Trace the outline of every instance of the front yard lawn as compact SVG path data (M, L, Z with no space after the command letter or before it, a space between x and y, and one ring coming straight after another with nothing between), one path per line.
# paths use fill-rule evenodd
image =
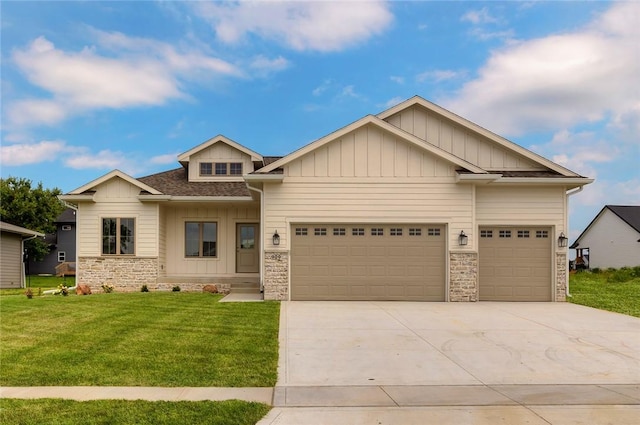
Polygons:
M640 318L640 268L636 267L632 269L606 270L593 272L589 271L583 271L570 275L570 292L572 296L568 298L570 302L596 308L626 314Z
M249 303L217 303L221 296L204 293L169 292L96 294L87 296L45 296L28 299L24 296L1 295L0 300L0 386L169 386L267 387L276 385L277 373L279 302Z
M264 404L245 402L235 400L216 402L207 401L197 402L182 401L178 402L165 402L110 400L86 401L82 402L57 399L40 399L30 400L0 399L0 423L5 424L37 425L49 423L64 425L118 424L123 425L154 424L194 424L254 425L269 411L270 407Z

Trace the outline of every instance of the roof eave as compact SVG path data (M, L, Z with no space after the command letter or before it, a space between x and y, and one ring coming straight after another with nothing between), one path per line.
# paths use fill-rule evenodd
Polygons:
M63 201L68 202L95 202L95 195L93 194L66 194L62 195L59 195L58 198Z
M284 180L284 174L276 174L260 173L255 174L248 174L243 176L246 182L260 182L264 181L275 182L280 182Z

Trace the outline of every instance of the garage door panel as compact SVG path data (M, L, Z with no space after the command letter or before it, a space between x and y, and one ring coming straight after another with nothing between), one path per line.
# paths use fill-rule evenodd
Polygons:
M292 230L291 259L291 295L294 300L319 300L324 299L445 301L445 227L437 225L333 225L295 224L294 229L304 227L308 229L306 237ZM326 235L316 237L314 233L316 228L326 228ZM427 228L437 229L439 236L429 236ZM413 236L408 233L410 228L422 228L421 232L413 231ZM327 280L326 269L331 274ZM323 289L315 291L316 287Z
M482 227L480 231L479 248L479 300L508 301L551 301L551 269L552 257L551 246L548 238L535 238L536 230L545 230L550 233L550 228L518 227ZM509 234L513 237L498 237ZM518 237L518 235L527 235L530 237Z

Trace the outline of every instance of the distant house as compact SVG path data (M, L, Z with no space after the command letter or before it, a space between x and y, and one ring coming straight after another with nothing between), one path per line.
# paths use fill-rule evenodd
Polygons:
M570 247L577 250L576 267L597 268L615 268L640 266L640 206L626 206L606 205L599 213Z
M68 208L56 218L56 233L45 234L45 240L49 245L50 251L42 261L33 261L33 259L29 259L27 270L27 274L55 274L57 266L65 262L75 262L76 254L76 211L70 208Z
M19 288L24 287L24 265L23 261L24 241L37 237L43 237L44 234L4 222L0 222L0 289L13 288Z

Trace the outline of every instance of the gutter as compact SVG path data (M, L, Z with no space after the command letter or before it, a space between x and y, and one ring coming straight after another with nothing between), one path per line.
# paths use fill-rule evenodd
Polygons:
M25 265L24 256L25 250L24 243L29 240L35 239L35 238L39 237L38 235L34 235L29 237L23 238L21 238L21 254L22 258L21 279L21 288L25 288L26 286L26 276Z
M260 268L259 278L260 284L260 290L264 295L264 242L265 244L264 237L264 220L265 216L264 209L264 191L255 187L250 186L248 181L246 185L248 189L256 192L260 194L260 236L261 234L260 243L260 256L259 260Z
M567 198L573 195L580 193L584 188L584 186L580 186L572 190L566 192ZM567 297L571 298L572 296L570 293L569 275L568 277L567 275L566 288L566 297Z

